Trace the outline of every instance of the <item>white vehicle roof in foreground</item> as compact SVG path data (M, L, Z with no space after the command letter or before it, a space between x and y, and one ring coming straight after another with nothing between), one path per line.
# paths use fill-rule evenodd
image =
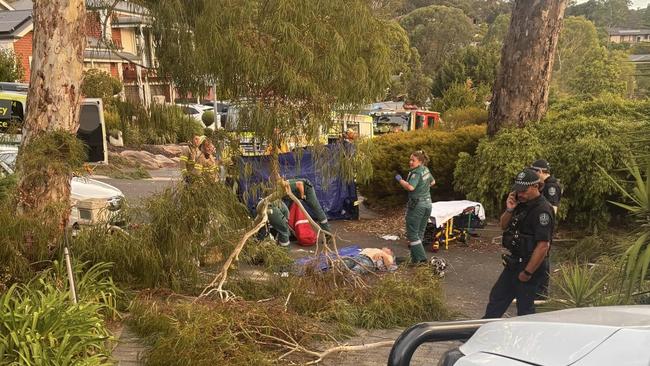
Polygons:
M457 364L478 365L506 365L502 363L493 363L486 359L487 355L504 357L514 361L522 361L530 364L547 366L588 365L650 365L650 306L617 306L574 309L524 316L491 323L482 326L460 349L467 357ZM644 342L645 346L640 348L635 343ZM512 363L518 365L522 363Z

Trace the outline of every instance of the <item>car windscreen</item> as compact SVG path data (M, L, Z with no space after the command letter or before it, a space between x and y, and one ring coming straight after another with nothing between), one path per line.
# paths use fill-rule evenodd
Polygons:
M80 113L80 124L77 133L77 137L87 145L88 149L88 162L99 162L104 160L104 138L101 121L101 113L99 105L95 104L85 104L81 106Z
M21 132L24 116L24 105L19 101L7 99L0 99L0 133L17 134Z

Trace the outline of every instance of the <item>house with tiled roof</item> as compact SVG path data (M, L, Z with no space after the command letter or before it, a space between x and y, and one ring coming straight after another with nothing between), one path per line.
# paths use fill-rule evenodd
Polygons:
M124 99L149 104L154 98L162 101L173 102L174 92L170 82L157 77L153 69L156 65L153 38L150 31L151 20L146 9L127 1L118 1L113 8L107 9L103 0L86 0L87 11L86 28L87 44L84 53L84 65L86 69L94 68L106 71L124 83ZM0 0L0 47L11 49L18 55L26 72L24 82L29 82L32 50L33 18L33 4L31 0L20 0L10 3L5 0Z
M633 43L650 42L650 29L644 28L637 28L633 29L627 28L610 28L607 30L610 42L615 43Z

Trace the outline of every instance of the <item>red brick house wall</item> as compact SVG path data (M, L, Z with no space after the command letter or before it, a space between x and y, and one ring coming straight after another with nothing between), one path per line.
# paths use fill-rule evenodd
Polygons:
M119 29L113 28L111 34L112 41L115 47L121 49L122 47L121 30Z
M86 22L85 26L86 30L86 35L93 38L100 39L102 34L102 29L101 22L99 18L99 14L95 12L88 12L86 18Z
M30 32L20 39L15 41L13 45L14 51L18 56L20 60L25 71L24 79L23 82L29 82L30 78L30 58L32 55L32 48L33 32Z
M112 76L119 79L118 67L116 63L111 63L110 66L110 72Z

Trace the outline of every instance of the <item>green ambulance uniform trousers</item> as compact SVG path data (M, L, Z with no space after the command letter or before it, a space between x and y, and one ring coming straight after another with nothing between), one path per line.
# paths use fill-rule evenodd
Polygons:
M281 201L276 201L271 204L267 210L268 217L270 225L276 230L278 243L282 246L288 246L290 243L290 234L288 222L289 216L289 210L285 203Z
M290 180L290 186L294 195L299 198L299 193L296 187L296 181L302 181L304 185L304 189L305 197L304 201L309 207L314 216L313 218L320 226L323 230L330 231L330 228L327 217L318 200L314 189L312 184L309 180L303 179L298 180Z
M423 239L426 228L432 209L432 203L430 198L421 198L419 199L411 198L408 203L406 217L407 238L409 242L409 246L411 257L411 262L416 263L424 262L427 260L423 245Z

